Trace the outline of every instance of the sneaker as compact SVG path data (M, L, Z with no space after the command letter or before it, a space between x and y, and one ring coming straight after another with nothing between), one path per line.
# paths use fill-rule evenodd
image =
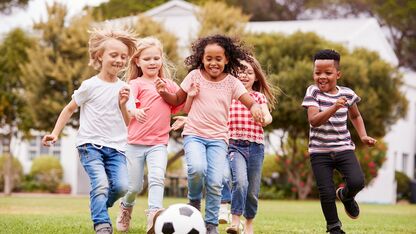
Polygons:
M132 210L133 210L133 207L125 207L121 202L120 204L120 211L118 217L117 215L116 223L116 227L117 231L121 232L125 232L128 231L130 223Z
M162 208L160 209L159 209L151 211L146 210L145 212L147 216L147 234L155 234L154 230L155 224L157 217L165 210Z
M113 230L111 224L107 223L103 223L96 225L94 229L95 229L96 234L112 234L113 232Z
M330 234L345 234L345 233L340 227L336 227L328 231L329 233Z
M228 208L228 204L224 203L226 204L222 204L220 205L219 214L219 224L226 224L230 223L230 212Z
M351 218L353 219L357 219L359 215L360 212L358 204L355 200L354 198L349 199L345 199L342 194L343 188L341 187L336 190L336 195L339 200L343 203L345 210L346 214Z
M226 228L226 232L228 233L235 234L244 234L245 230L244 229L244 225L242 221L240 221L239 225L233 224L230 226Z
M201 200L189 200L188 206L189 205L190 205L197 209L199 211L201 211Z
M206 226L206 230L207 230L206 234L219 234L217 226L213 224L209 223L207 223Z

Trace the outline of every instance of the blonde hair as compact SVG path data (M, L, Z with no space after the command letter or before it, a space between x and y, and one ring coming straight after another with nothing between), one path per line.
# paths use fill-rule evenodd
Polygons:
M137 65L135 60L140 57L142 51L146 49L151 47L155 47L159 49L161 53L162 65L159 71L158 76L164 79L171 79L171 74L170 69L173 68L169 63L163 51L163 46L161 42L157 38L153 37L146 37L138 40L136 48L136 51L132 57L130 58L125 76L125 80L127 83L131 80L135 79L142 76L143 72L141 68Z
M277 90L275 90L271 84L267 81L267 77L262 69L260 64L256 58L252 56L251 55L252 61L245 61L251 65L255 74L255 78L258 79L253 83L252 88L255 91L261 92L265 95L268 102L268 107L270 111L274 109L277 102L276 97L275 99L275 94L277 94Z
M127 46L128 50L128 55L129 57L133 54L136 49L136 44L135 46L136 40L135 34L132 30L126 29L122 30L116 29L109 25L107 25L101 28L94 28L88 31L90 33L90 37L88 42L89 46L89 57L90 57L88 65L93 67L96 70L100 70L102 66L102 62L99 58L103 53L105 49L105 42L110 39L114 39L118 40Z

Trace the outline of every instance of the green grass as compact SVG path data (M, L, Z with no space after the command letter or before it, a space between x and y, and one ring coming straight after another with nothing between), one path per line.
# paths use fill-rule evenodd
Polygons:
M74 233L93 233L89 210L89 202L88 197L78 197L43 195L19 195L9 197L0 196L0 233L14 234L37 233L47 234ZM259 206L259 211L255 221L255 233L325 233L325 222L320 207L319 201L281 201L261 200ZM351 220L344 213L342 204L338 203L339 213L340 218L343 223L343 229L348 233L387 233L402 234L416 233L416 205L387 205L361 204L361 214L359 219ZM145 233L145 220L144 211L147 201L147 197L139 197L134 209L130 233ZM165 198L165 206L175 203L186 203L184 199ZM116 206L110 209L110 214L114 225L118 210ZM220 233L225 233L226 225L220 225Z

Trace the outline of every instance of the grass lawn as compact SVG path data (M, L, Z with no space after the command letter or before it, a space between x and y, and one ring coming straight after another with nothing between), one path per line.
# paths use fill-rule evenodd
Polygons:
M48 234L73 233L93 233L88 206L89 202L88 197L77 197L53 195L25 195L17 194L10 197L0 196L0 233L14 234L35 233ZM325 233L325 222L320 207L319 201L283 201L261 200L259 206L259 212L255 222L255 233L280 233ZM416 205L387 205L361 204L361 214L359 219L351 220L345 214L341 203L338 204L340 218L343 223L343 229L348 233L386 233L405 234L416 233ZM144 211L147 201L146 197L139 197L133 212L131 229L129 233L145 233L145 220ZM175 203L186 203L186 199L165 198L165 206ZM109 210L114 225L118 210L116 206ZM225 233L226 225L220 225L220 233Z

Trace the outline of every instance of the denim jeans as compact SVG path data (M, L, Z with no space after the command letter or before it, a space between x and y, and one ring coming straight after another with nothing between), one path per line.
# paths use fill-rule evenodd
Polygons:
M231 171L230 164L228 159L226 159L224 164L223 187L221 195L221 203L231 203Z
M313 171L316 181L319 193L322 210L323 212L328 226L332 226L335 224L340 223L337 212L335 200L336 200L336 191L333 180L333 175L334 169L338 170L342 175L346 183L343 194L346 199L350 198L354 198L357 193L364 188L364 176L359 163L353 151L348 149L347 151L322 153L313 153L310 155L310 159Z
M206 189L206 197L205 222L218 225L218 215L221 199L221 194L223 178L223 171L227 153L227 145L224 140L208 139L196 136L188 136L190 135L184 137L184 147L185 155L188 171L187 170L188 178L188 199L193 200L201 200L202 196L202 191L204 184Z
M83 166L90 179L91 188L90 195L90 207L92 220L95 226L102 223L111 223L107 208L112 206L116 200L123 196L127 191L128 186L126 160L124 152L111 148L87 143L77 147L81 163Z
M231 166L232 182L232 188L231 211L232 215L242 215L247 219L253 219L257 213L258 203L258 196L260 188L262 169L264 157L264 145L244 140L232 140L231 138L229 147L228 158Z
M164 186L164 182L167 163L167 145L156 145L152 146L128 144L126 149L127 165L129 177L129 182L128 191L122 201L123 205L127 207L131 207L134 205L137 194L141 192L143 188L144 167L146 162L148 173L148 210L155 210L163 207Z

